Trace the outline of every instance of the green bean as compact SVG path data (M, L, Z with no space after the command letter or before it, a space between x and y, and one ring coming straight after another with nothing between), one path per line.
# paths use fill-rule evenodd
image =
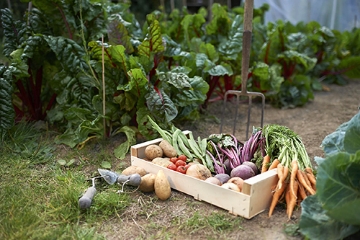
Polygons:
M175 149L178 154L178 155L182 155L183 153L184 152L180 150L178 144L179 133L182 131L180 129L176 129L173 134L172 138L173 142L172 140L173 144L172 145Z
M189 159L193 159L194 158L192 154L191 154L189 150L185 145L180 135L177 140L178 140L178 144L181 151L183 151L183 154L189 158Z

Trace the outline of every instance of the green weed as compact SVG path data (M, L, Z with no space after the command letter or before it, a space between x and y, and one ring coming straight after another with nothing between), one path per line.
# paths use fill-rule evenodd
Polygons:
M209 215L207 216L202 213L199 213L197 210L192 216L185 220L185 222L182 226L184 227L186 231L193 233L205 228L207 229L211 229L213 232L220 233L228 230L241 229L241 219L243 218L233 216L229 216L228 214L217 212L213 212Z

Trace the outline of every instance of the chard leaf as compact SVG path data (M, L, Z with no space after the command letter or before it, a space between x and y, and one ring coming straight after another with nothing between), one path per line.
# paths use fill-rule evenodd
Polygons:
M320 239L335 240L342 239L360 230L360 226L349 225L342 222L338 220L331 218L323 208L321 203L318 199L318 194L309 196L304 200L302 201L301 206L302 211L300 220L299 225L300 230L299 231L309 239Z
M103 138L104 132L104 128L102 124L102 120L103 118L102 116L98 116L93 120L84 120L77 128L74 133L73 141L75 144L79 144L83 145L86 141L87 140L94 137Z
M209 60L211 60L213 62L217 62L219 58L219 55L216 50L214 46L210 43L206 43L202 42L200 45L200 50L199 48L200 53L203 53L207 55Z
M209 24L207 24L206 28L206 32L208 35L217 34L227 35L228 33L230 20L228 16L228 14L224 7L220 4L215 2L212 6L212 18Z
M172 72L174 71L164 72L158 72L157 70L157 75L160 81L163 81L174 86L176 88L184 90L182 89L185 88L190 88L191 86L189 82L189 78L186 74L182 73Z
M211 65L203 70L206 72L210 74L212 76L220 76L229 75L229 76L233 74L233 71L230 65L226 63L221 63L223 64L212 66Z
M190 41L194 38L200 38L201 36L201 34L199 30L206 21L203 15L202 15L198 13L196 14L191 14L185 15L185 16L181 22L181 25L184 31L185 39L186 42L190 50L191 47L191 45Z
M17 49L17 48L21 43L21 42L25 40L24 38L26 31L26 24L18 21L15 21L13 18L12 12L7 8L3 9L0 9L1 13L1 24L3 29L4 37L4 41L3 54L7 57L9 57L11 53Z
M258 62L253 68L251 72L252 72L252 76L254 80L255 79L260 82L260 85L261 89L269 89L270 87L270 83L269 79L270 77L269 66L266 64L262 62Z
M88 66L86 62L85 62L83 58L86 54L83 48L74 41L70 39L59 36L60 37L54 36L44 36L44 38L51 49L56 55L58 60L61 62L62 66L66 71L75 75L79 75L79 72L86 71L88 70Z
M269 23L268 26L267 42L265 42L260 52L260 59L264 62L268 64L271 64L277 62L279 53L283 52L287 43L287 39L284 35L284 23L280 20L275 23L277 24L271 23Z
M199 69L203 69L208 66L212 66L211 67L215 66L215 64L211 62L208 58L206 54L202 53L198 53L197 55L196 53L195 59L196 63L196 67Z
M266 94L269 95L277 94L280 92L281 86L284 81L284 79L281 75L281 66L278 64L274 64L270 66L269 71L270 78L269 81L270 86L271 84L270 91Z
M124 142L114 149L114 153L115 157L116 157L122 160L122 159L126 158L125 157L132 145L136 144L136 131L130 127L128 126L124 126L119 130L115 133L125 133L126 137L127 137L127 141Z
M10 129L13 125L14 124L15 114L14 109L12 103L12 95L13 89L11 84L4 78L0 77L0 140L4 137L6 130Z
M142 55L146 56L150 58L150 57L152 53L156 53L163 52L164 50L164 46L162 41L161 30L159 23L159 21L155 19L153 15L151 15L151 14L147 16L148 21L150 21L149 32L147 36L143 42L138 47L139 54Z
M188 81L190 88L186 89L179 89L179 93L174 95L176 95L177 103L177 105L184 107L188 106L196 109L198 105L202 104L205 100L206 98L206 94L209 88L209 84L200 77L196 76L193 78L189 78Z
M123 22L116 18L110 21L107 32L108 31L109 44L114 45L121 45L125 47L127 55L131 53L135 50L134 49L131 42L131 38Z
M309 76L305 75L298 74L293 77L292 82L286 81L281 85L281 89L278 95L274 96L274 105L285 108L292 108L297 106L301 106L307 103L309 100L314 98L313 90L311 87L311 80Z
M316 58L312 58L306 55L293 50L287 50L289 51L285 51L280 54L278 54L278 58L279 60L283 60L288 63L294 63L301 64L305 69L305 71L309 71L309 70L313 69L316 63Z
M138 129L139 131L145 138L150 139L154 139L159 136L158 135L157 131L149 131L149 129L153 129L151 124L148 119L148 116L151 116L152 114L147 107L143 106L141 107L139 107L136 112L136 120L138 124Z
M170 57L181 56L186 56L190 53L183 51L183 50L181 45L177 43L173 40L167 35L163 35L163 40L165 43L165 47L164 56Z
M128 112L130 112L136 105L138 98L138 97L130 92L125 92L121 94L118 94L120 95L114 97L114 102L118 104L120 109L125 110Z
M156 90L150 87L150 91L145 95L147 105L150 111L153 115L157 115L162 117L166 119L167 122L171 122L177 115L178 111L175 105L171 99L169 97L162 89Z
M338 67L340 70L340 71L344 72L345 75L350 78L356 79L360 78L360 67L359 69L360 63L360 56L351 56L346 58L345 58L339 63Z
M235 19L233 21L227 38L226 38L220 42L218 49L219 52L228 58L232 60L236 60L239 53L241 53L242 49L242 35L243 37L242 28L242 18L240 15L236 15Z
M325 161L320 164L317 173L317 193L319 200L323 205L323 208L327 210L327 214L331 217L342 222L353 225L360 225L360 185L359 187L360 179L360 150L355 154L351 154L343 152L339 152L327 157Z
M111 65L113 69L117 65L123 72L127 72L128 70L128 66L127 55L125 54L126 48L122 45L113 45L109 46L105 43L104 50L105 51L104 56L104 60L105 64L110 65ZM90 52L92 55L92 59L97 59L100 63L102 60L102 47L101 42L97 41L97 42L93 41L88 44L91 50ZM102 67L101 70L102 72Z

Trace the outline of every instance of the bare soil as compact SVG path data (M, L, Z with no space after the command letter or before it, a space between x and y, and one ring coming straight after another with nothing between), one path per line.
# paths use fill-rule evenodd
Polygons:
M101 231L109 239L234 239L250 240L261 239L302 239L300 235L292 236L285 233L285 226L298 223L302 209L296 210L292 219L288 221L284 206L277 206L273 215L270 219L266 211L249 220L242 219L240 228L225 234L213 233L208 229L204 229L191 233L180 228L174 221L182 221L196 210L206 215L215 212L226 212L226 211L206 203L197 201L183 193L173 191L171 199L164 202L157 200L150 194L134 193L133 197L138 200L119 216L104 223ZM324 137L336 130L339 125L349 120L359 111L360 101L360 81L350 81L347 86L328 85L328 91L316 92L314 100L302 107L291 109L277 109L267 104L265 107L264 124L280 124L288 127L301 136L311 160L316 156L324 156L320 145ZM234 111L238 104L227 103L225 108L222 102L215 102L210 104L206 110L207 113L203 120L195 123L187 123L180 127L184 130L192 130L195 136L207 137L211 134L220 132L220 120L224 116L223 133L233 133ZM235 135L241 140L245 140L245 118L247 114L246 109L247 103L240 103L239 115ZM260 126L260 105L256 102L253 107L251 126ZM130 164L130 156L127 156L119 167Z

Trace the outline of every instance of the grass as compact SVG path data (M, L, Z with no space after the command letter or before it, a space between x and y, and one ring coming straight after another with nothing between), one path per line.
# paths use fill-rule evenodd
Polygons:
M106 186L108 191L99 191L94 199L95 207L87 211L81 211L78 207L78 200L82 192L90 186L92 182L86 181L84 174L77 170L78 166L65 167L57 164L56 158L52 154L54 147L49 138L45 136L32 124L21 123L17 125L7 134L7 138L3 141L0 149L2 153L0 157L0 173L2 177L0 189L0 239L104 239L96 231L99 223L107 217L119 212L126 208L130 203L129 195L125 194L118 195L116 187Z
M206 229L211 231L214 233L222 233L227 230L241 229L241 218L233 216L232 217L227 214L223 212L212 212L208 215L196 211L192 216L185 220L184 224L182 225L185 230L191 233L194 233L201 229Z
M98 175L94 167L100 166L105 161L112 163L114 158L111 152L101 145L85 147L81 152L75 149L70 151L61 149L53 143L53 134L47 129L45 125L21 123L11 129L1 143L0 148L0 174L2 178L0 186L0 239L103 239L120 233L124 236L138 236L138 239L174 239L184 232L186 236L192 236L203 235L209 239L213 236L221 235L225 232L240 229L241 218L230 215L225 211L205 212L198 211L202 204L180 193L173 192L171 199L164 202L157 199L155 194L144 194L131 187L125 187L125 192L118 194L120 188L117 184L111 185L100 179L94 181L97 191L90 209L80 210L78 206L78 200L81 195L91 184L86 177ZM61 159L70 164L61 164Z

